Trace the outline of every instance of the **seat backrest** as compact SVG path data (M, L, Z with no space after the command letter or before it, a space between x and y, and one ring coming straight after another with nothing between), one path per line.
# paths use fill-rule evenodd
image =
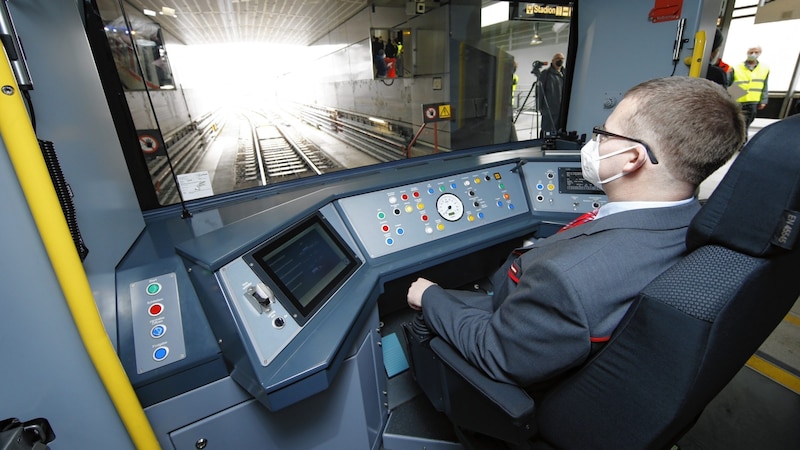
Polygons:
M538 438L555 448L600 448L617 449L668 448L691 426L711 399L729 382L783 318L800 295L798 235L800 231L800 116L785 119L762 130L748 143L692 223L687 236L687 248L692 252L646 287L636 299L609 343L588 364L548 393L537 406Z

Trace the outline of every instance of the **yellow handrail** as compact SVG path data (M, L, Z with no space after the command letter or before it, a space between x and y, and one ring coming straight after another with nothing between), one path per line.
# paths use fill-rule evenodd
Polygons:
M0 45L0 123L0 134L4 142L43 242L83 343L114 405L136 448L141 449L159 449L160 446L107 334L94 301L90 285L72 238L37 140L11 68L5 49Z

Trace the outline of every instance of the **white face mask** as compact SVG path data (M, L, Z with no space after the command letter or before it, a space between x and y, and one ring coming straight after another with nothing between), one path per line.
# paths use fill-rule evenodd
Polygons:
M581 148L581 161L583 177L594 185L601 189L603 185L619 178L626 174L621 172L605 180L600 180L600 160L608 158L628 151L636 147L636 145L623 148L602 156L599 155L599 142L595 139L591 139Z

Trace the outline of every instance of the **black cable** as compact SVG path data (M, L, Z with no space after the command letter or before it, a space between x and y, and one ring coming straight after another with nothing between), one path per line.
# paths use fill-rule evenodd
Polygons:
M68 226L81 261L85 260L89 252L84 242L79 229L74 205L72 200L73 194L69 185L66 181L60 166L53 143L49 141L38 140L46 164Z

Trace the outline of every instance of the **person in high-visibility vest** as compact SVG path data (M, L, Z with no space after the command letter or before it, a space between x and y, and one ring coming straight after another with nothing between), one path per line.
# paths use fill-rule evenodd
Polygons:
M512 106L516 108L516 90L519 83L519 77L516 72L518 67L518 65L516 61L514 63L514 71L512 75Z
M743 110L748 128L755 118L758 110L764 109L768 102L768 87L767 82L769 74L769 68L764 64L759 63L758 58L760 57L762 50L760 46L753 46L747 50L747 59L736 67L734 71L734 85L739 87L745 91L743 95L737 99Z

